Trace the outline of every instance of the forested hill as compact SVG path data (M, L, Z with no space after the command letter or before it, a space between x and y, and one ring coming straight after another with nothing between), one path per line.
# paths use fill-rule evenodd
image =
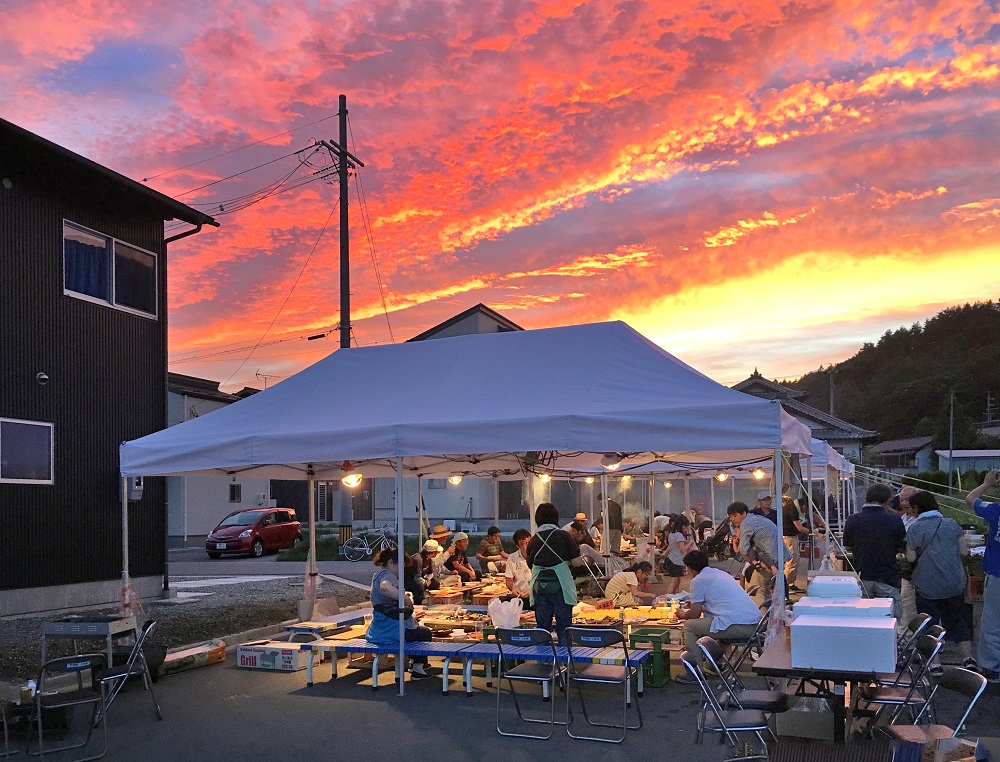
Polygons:
M855 356L841 363L816 370L786 385L809 393L804 402L828 412L831 371L834 388L834 414L852 423L878 432L882 440L934 435L936 446L947 446L947 429L949 393L955 391L955 448L998 447L998 441L981 438L972 423L986 420L987 393L992 393L993 419L1000 419L1000 304L999 300L945 309L924 323L886 332L876 344L865 343Z

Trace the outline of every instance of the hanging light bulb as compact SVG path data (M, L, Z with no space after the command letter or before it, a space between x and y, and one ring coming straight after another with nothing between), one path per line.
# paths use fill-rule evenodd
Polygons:
M717 481L721 482L725 482L729 477L728 473L724 471L720 471L715 477Z
M605 453L601 460L601 463L604 468L610 471L615 471L621 466L622 456L620 453Z
M551 474L543 472L538 474L539 480L543 483L547 483L551 481Z
M754 469L752 473L754 479L758 480L762 480L765 476L765 472L762 468L758 467L758 468Z
M347 487L352 489L358 487L361 483L363 479L362 474L355 472L346 475L341 479L342 483Z
M665 481L664 483L664 487L668 489L671 489L673 485L672 486L672 482L668 481Z
M449 483L453 485L458 485L462 482L463 476L460 474L454 474L448 477Z
M585 483L588 484L593 484L595 480L595 478L591 476L589 476L585 478Z

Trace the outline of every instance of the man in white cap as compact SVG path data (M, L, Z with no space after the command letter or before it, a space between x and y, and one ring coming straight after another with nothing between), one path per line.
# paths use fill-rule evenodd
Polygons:
M441 556L441 546L435 539L429 539L424 544L419 552L413 556L417 566L419 575L424 581L425 590L437 590L440 586L441 570L443 566L443 560Z
M777 525L777 512L772 510L772 506L773 498L769 491L761 491L758 495L755 507L752 509L751 513L763 516Z
M454 536L454 544L447 550L447 557L444 563L445 568L454 573L459 575L463 584L481 579L481 573L469 564L466 553L469 542L469 536L464 532L457 532Z

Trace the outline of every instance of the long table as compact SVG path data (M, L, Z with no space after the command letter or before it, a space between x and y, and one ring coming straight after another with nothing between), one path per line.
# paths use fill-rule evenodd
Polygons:
M786 632L785 636L780 635L766 647L753 665L753 670L761 676L775 678L791 678L800 680L795 695L807 695L826 699L834 712L834 741L841 744L845 743L848 714L845 704L845 685L877 681L877 675L873 672L861 672L850 670L834 670L792 667L791 659L790 640Z

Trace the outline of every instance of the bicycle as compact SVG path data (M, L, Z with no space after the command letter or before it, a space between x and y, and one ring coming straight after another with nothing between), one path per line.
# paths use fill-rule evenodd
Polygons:
M363 535L350 537L343 545L342 553L349 561L356 562L367 556L371 556L375 553L384 549L396 550L397 545L389 533L390 526L386 523L378 532L367 532Z

